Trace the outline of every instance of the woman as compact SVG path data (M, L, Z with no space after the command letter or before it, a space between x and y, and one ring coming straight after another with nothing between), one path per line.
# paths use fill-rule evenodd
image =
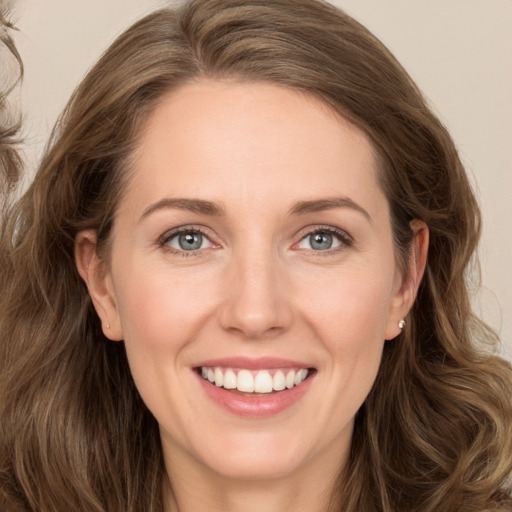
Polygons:
M149 15L122 34L83 81L66 109L32 186L7 217L1 242L2 422L1 443L2 509L87 511L292 510L323 511L511 511L509 479L512 468L512 371L507 363L480 350L477 343L493 341L496 336L470 312L466 275L479 235L479 211L451 138L425 104L415 85L386 49L357 22L325 3L307 0L199 0Z

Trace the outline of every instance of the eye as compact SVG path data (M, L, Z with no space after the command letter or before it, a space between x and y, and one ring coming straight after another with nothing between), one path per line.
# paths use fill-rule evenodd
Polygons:
M163 241L163 245L171 248L177 251L184 251L189 252L196 251L212 247L212 243L207 236L198 230L189 229L177 232L169 236Z
M309 233L301 239L297 246L300 249L319 251L325 251L334 250L344 246L350 246L352 242L351 237L340 230L332 228L321 228Z

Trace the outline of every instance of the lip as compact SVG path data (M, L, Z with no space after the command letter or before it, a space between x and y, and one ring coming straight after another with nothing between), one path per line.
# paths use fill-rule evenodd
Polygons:
M194 366L193 371L207 397L217 405L232 414L246 418L269 418L282 412L300 401L310 388L316 374L315 370L299 385L292 388L267 394L245 394L233 392L217 386L202 378L197 371L200 366L213 367L241 368L251 370L256 370L284 368L312 368L311 366L302 362L285 359L267 358L269 357L255 359L239 357L233 357L204 361Z
M200 362L193 367L225 367L241 369L256 370L288 368L311 368L311 365L303 362L286 359L267 357L256 358L240 357L231 357L227 358L212 359Z

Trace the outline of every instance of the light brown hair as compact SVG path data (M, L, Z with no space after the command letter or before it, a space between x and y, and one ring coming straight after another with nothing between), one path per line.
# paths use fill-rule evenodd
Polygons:
M1 73L0 78L5 85L4 90L0 89L0 192L5 196L14 190L21 176L21 160L18 150L19 139L20 121L14 117L14 113L8 102L8 98L23 76L23 64L12 37L13 25L8 19L8 12L0 4L0 52L4 52L5 61L1 63ZM1 196L4 201L0 210L5 206L6 197Z
M76 232L88 228L97 230L100 249L107 258L109 237L137 138L146 119L167 92L202 77L267 82L299 90L320 99L369 135L379 156L379 176L390 205L397 258L404 268L412 237L409 221L419 218L429 226L431 243L426 273L405 329L397 339L386 344L377 381L357 416L346 477L333 494L332 510L359 512L511 511L512 503L508 479L512 470L512 369L504 360L484 352L481 343L493 344L496 335L471 313L468 288L468 275L480 230L479 210L453 142L403 68L374 36L350 17L326 3L315 0L195 0L175 10L167 8L145 17L119 37L77 88L57 126L33 184L7 217L0 238L0 420L0 509L14 511L161 512L161 483L164 470L157 424L141 400L131 378L123 344L109 342L102 333L99 321L77 272L73 255Z

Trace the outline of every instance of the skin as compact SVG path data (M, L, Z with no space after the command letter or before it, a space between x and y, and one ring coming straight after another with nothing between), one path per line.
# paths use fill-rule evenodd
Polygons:
M408 314L423 272L428 244L428 229L420 222L412 222L415 237L408 276L403 278L395 261L387 200L378 185L374 149L364 133L314 99L294 91L267 84L244 84L203 80L166 95L148 121L135 151L134 168L114 223L111 262L108 268L95 253L95 231L83 231L76 238L76 260L109 339L124 340L135 384L160 425L167 475L165 497L168 511L324 511L329 509L329 497L348 454L355 415L374 383L384 344L399 334L398 322ZM231 356L285 358L303 361L317 370L306 393L292 406L268 418L242 418L223 409L207 396L192 368L200 361ZM201 250L185 253L171 230L181 226L200 228L205 234ZM162 205L169 197L212 201L222 209L221 215ZM342 239L333 234L333 246L325 250L312 250L310 233L323 229L340 230ZM300 202L343 197L344 202L334 208L316 204L316 211L296 207Z

